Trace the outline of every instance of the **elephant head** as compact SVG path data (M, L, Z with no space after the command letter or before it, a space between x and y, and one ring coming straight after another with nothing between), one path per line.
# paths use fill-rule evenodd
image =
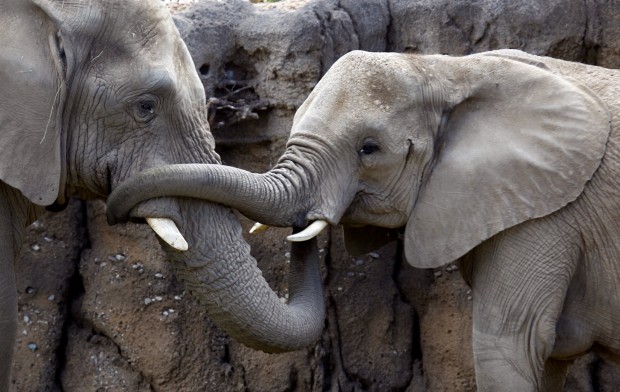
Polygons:
M567 76L551 72L537 58L518 51L500 51L461 57L356 52L344 56L332 66L297 112L285 153L273 169L263 174L254 174L232 168L203 165L184 165L161 168L136 176L108 200L110 220L124 216L140 199L129 198L127 191L141 189L144 196L153 197L171 194L202 198L224 203L265 224L302 226L311 222L344 223L347 246L359 253L393 237L379 228L404 228L405 255L410 264L419 267L436 267L460 257L488 238L521 222L550 214L576 199L601 162L610 130L609 114L605 105L585 86ZM291 238L303 240L315 234L315 229L307 234Z
M51 0L2 0L0 4L0 92L0 180L20 192L29 203L40 206L62 205L69 195L76 194L83 198L104 198L122 182L137 173L161 165L186 163L215 164L220 163L208 125L205 93L189 53L178 32L166 7L158 0L55 1ZM230 209L215 204L171 198L145 202L131 213L135 219L145 218L164 239L162 245L190 290L196 294L214 321L247 345L267 351L295 350L313 342L323 329L323 300L315 246L304 244L293 249L292 278L291 299L286 306L269 287L241 235L240 225Z

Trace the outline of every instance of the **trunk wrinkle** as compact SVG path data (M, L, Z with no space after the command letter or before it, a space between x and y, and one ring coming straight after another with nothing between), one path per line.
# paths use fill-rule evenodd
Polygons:
M294 245L291 250L291 260L289 274L289 286L290 300L288 305L282 302L265 281L255 259L251 257L247 246L238 247L238 243L242 241L240 225L234 221L233 230L222 232L217 230L206 233L208 237L196 238L195 230L183 230L193 235L192 242L199 244L182 253L169 251L168 255L173 263L179 277L186 282L187 287L205 307L211 319L231 336L250 347L268 352L282 352L300 349L316 342L323 330L324 316L324 307L317 245L316 240ZM223 220L220 215L225 212L230 219L235 220L231 212L216 206L206 205L211 208L203 207L201 214L217 221ZM190 207L181 210L196 212L195 202L188 201ZM205 242L217 244L218 250L214 251ZM197 259L205 260L202 266L195 267Z

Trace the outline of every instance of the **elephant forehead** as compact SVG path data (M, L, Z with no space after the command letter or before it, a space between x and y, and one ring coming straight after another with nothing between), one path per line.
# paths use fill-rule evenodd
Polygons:
M80 1L63 3L59 9L59 15L63 20L63 30L80 37L90 37L92 41L104 40L109 43L115 43L119 48L129 43L135 42L139 44L141 48L150 48L156 46L164 46L170 43L171 37L175 36L176 30L169 12L162 2L156 1L124 0L88 1L82 0ZM135 55L135 51L131 52Z
M333 65L316 88L317 94L317 99L330 105L361 112L367 110L388 113L408 105L415 99L414 93L417 89L409 64L403 55L392 53L373 53L354 51L344 57Z
M349 135L356 130L363 131L370 129L380 130L387 128L387 124L407 120L414 111L410 110L422 99L420 84L411 66L411 57L393 53L372 53L360 51L354 51L345 55L335 63L319 82L313 91L296 113L291 134L318 130L321 135Z

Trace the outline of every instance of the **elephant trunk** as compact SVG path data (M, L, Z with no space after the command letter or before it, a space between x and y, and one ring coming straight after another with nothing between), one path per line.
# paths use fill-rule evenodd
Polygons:
M259 174L232 167L220 165L190 164L181 164L156 167L143 171L121 183L108 198L107 209L108 223L113 224L127 220L131 209L141 202L153 198L167 196L188 197L208 200L212 202L220 203L236 209L249 218L271 226L306 226L306 213L310 207L310 199L300 197L299 189L309 189L308 178L299 165L291 161L284 161L267 173Z
M323 331L324 317L324 307L317 246L315 240L292 245L289 278L289 300L287 305L272 291L250 253L250 248L241 235L241 227L231 211L218 205L190 200L179 200L181 222L179 228L189 242L189 249L185 252L178 252L162 243L169 259L173 264L178 277L184 281L188 290L199 300L212 320L230 335L247 346L267 352L284 352L303 348L315 342ZM203 222L209 222L216 226L206 229Z

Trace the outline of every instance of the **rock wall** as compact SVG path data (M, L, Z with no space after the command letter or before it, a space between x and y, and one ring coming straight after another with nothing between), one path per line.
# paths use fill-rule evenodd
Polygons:
M340 232L334 229L320 238L327 311L324 334L314 347L293 353L270 355L248 349L234 341L213 325L172 274L152 233L144 227L130 224L120 227L106 226L103 203L73 201L65 212L44 216L31 227L18 264L19 316L18 345L13 371L13 391L24 391L470 391L475 390L471 353L471 295L453 265L433 270L416 270L403 263L400 244L392 244L363 257L351 257L344 251ZM620 64L620 4L598 0L495 1L491 0L460 2L445 0L287 0L277 3L255 5L243 0L205 0L177 10L176 21L194 59L209 99L212 128L224 163L260 172L272 166L283 150L294 112L335 59L354 49L460 55L505 47L615 68ZM273 229L260 236L247 237L263 271L274 290L286 290L287 229ZM565 391L610 391L620 384L620 368L590 354L575 363ZM246 230L252 224L240 216Z

